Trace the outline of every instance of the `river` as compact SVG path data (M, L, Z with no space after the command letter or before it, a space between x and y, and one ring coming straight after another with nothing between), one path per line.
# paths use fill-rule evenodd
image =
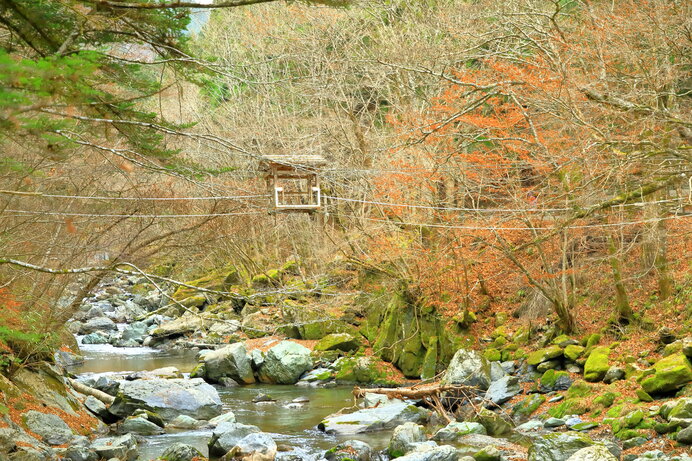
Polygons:
M324 417L341 409L353 405L352 388L345 386L329 388L309 388L290 385L262 385L227 388L217 388L226 411L233 411L239 423L256 425L263 431L271 434L277 444L293 448L289 451L279 453L277 460L292 455L308 461L321 459L322 453L338 443L340 439L317 430L316 426ZM107 375L125 371L134 372L173 366L185 374L190 372L196 364L196 354L191 351L162 351L145 347L129 348L118 348L108 345L81 345L82 354L86 357L83 364L74 367L69 371L80 376L92 375ZM145 437L140 446L140 461L156 459L171 443L180 442L195 446L203 453L207 453L207 442L211 436L211 430L169 430L163 435ZM347 437L367 442L375 449L383 449L389 440L390 432ZM251 401L259 393L272 395L276 402L257 404ZM306 398L308 402L300 404L291 403L296 398Z

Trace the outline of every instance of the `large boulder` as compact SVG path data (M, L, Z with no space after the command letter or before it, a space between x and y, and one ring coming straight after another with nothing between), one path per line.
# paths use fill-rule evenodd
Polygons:
M87 322L82 325L79 331L79 334L86 335L97 331L106 332L117 332L118 328L116 324L110 319L106 317L97 317L88 320Z
M496 405L500 405L508 401L513 397L521 392L522 390L519 384L519 378L513 376L507 375L496 381L492 382L485 395L485 399Z
M477 351L464 349L459 349L454 355L443 378L443 384L475 386L482 390L487 390L491 383L491 373L490 362Z
M663 358L654 364L653 368L649 374L644 375L640 384L645 391L650 394L663 394L675 391L683 387L692 381L692 364L688 358L680 352Z
M85 345L109 344L111 339L110 335L106 333L99 331L98 331L84 335L81 339L81 344Z
M430 411L416 406L408 402L395 401L390 403L373 408L362 409L353 413L330 415L318 424L318 428L325 432L340 435L347 435L391 429L407 422L424 423L429 419Z
M356 440L348 440L341 443L324 453L323 458L329 461L371 461L373 450L367 443Z
M283 341L268 350L264 357L264 361L259 371L259 375L260 381L267 383L284 384L294 384L299 380L301 375L312 368L313 364L310 350L302 345L289 341Z
M563 432L561 433L555 433L545 434L532 440L533 442L528 451L528 461L567 461L573 455L584 448L590 447L597 444L590 438L584 434L576 432Z
M389 443L387 451L392 458L400 457L412 450L416 444L427 440L424 427L412 422L408 422L395 428Z
M250 384L255 382L251 364L251 360L243 343L235 343L204 355L202 362L204 366L205 373L205 377L212 382L219 382L224 378L230 378L241 384Z
M257 426L237 423L224 422L219 424L212 432L212 436L208 443L210 455L223 456L234 447L244 438L248 435L261 432Z
M149 380L125 381L121 383L119 391L114 402L109 410L114 416L123 417L131 415L138 409L145 409L156 413L166 420L171 420L180 414L188 415L197 419L207 420L219 415L222 411L222 404L216 389L201 379L151 379Z
M210 325L210 321L204 319L199 316L187 313L184 315L176 319L162 324L151 332L151 335L156 338L161 338L179 336L188 333L192 333Z
M161 461L192 461L195 459L205 459L204 455L196 448L192 446L181 443L174 443L168 447L160 457Z

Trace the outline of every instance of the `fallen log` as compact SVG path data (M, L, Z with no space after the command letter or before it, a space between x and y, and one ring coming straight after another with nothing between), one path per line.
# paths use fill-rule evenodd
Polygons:
M68 381L75 391L88 396L91 396L99 400L105 404L110 405L114 402L115 398L108 394L99 390L88 386L68 377Z
M364 397L366 393L372 393L384 395L390 398L407 399L421 399L425 398L438 397L445 392L454 392L465 393L476 389L474 387L455 385L435 385L431 386L418 388L361 388L357 386L353 388L353 394L355 398L360 398Z

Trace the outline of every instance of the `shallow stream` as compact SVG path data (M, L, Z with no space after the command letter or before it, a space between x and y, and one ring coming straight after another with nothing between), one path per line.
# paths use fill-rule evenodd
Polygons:
M354 405L350 387L320 388L308 388L289 385L260 385L218 389L225 410L233 411L239 423L257 425L263 431L271 434L277 444L291 447L292 451L280 452L278 460L287 455L296 455L305 460L318 460L325 451L339 442L338 438L317 430L316 426L324 417L341 409ZM118 348L108 345L81 345L85 363L69 370L78 375L108 374L127 371L135 372L171 366L178 368L182 373L189 373L197 363L194 351L161 351L149 348ZM211 429L172 432L162 435L145 437L145 442L140 445L140 457L142 461L156 459L171 443L180 442L195 446L203 453L207 454L207 442L211 436ZM367 442L376 449L384 448L391 434L384 432L347 437ZM272 395L276 402L257 404L251 401L259 393ZM301 404L291 404L295 398L307 398L308 402Z

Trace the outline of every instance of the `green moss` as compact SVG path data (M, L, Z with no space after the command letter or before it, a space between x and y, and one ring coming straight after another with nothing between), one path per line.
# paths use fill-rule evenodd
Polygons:
M606 413L606 416L611 418L615 418L619 417L622 413L625 407L624 404L620 404L610 408Z
M611 392L607 392L599 396L594 399L594 404L598 405L604 408L608 408L613 405L614 402L617 397L617 394Z
M585 397L591 394L592 390L592 386L582 380L578 380L573 383L568 390L567 395L568 398Z
M644 414L643 411L638 409L627 414L624 418L624 423L627 428L634 428L640 424L644 418Z
M501 352L497 349L491 348L488 349L487 349L483 352L483 356L489 361L500 361L502 357L502 356Z
M585 348L581 346L577 345L567 345L564 350L564 356L569 360L576 362L581 356L585 350Z
M553 345L546 348L538 350L530 354L527 359L527 363L530 365L535 366L543 362L563 356L563 349L556 345Z
M543 374L540 379L540 384L541 388L551 390L553 390L560 379L568 383L570 381L565 381L570 379L569 373L565 371L558 371L553 369L549 369Z
M541 394L533 394L531 395L515 405L512 409L512 414L518 416L528 416L532 414L546 401L546 397Z
M595 382L602 380L610 366L609 363L609 358L610 350L608 347L598 346L593 349L589 355L584 366L584 378L586 381Z
M553 407L548 410L549 415L556 418L562 418L567 415L581 415L586 413L590 410L586 400L577 398L570 398Z
M241 282L241 278L237 269L233 267L224 270L214 271L198 279L186 282L186 284L195 287L218 291L229 291L231 286ZM196 294L198 291L193 288L185 287L180 287L173 295L173 299L180 301Z
M692 380L692 365L689 360L683 354L679 353L664 358L655 363L653 368L654 374L647 376L642 376L641 381L642 388L649 394L656 394L672 392L683 387Z
M433 378L436 374L437 366L438 344L438 340L437 336L434 336L429 339L428 348L425 355L421 372L421 379L429 379Z

